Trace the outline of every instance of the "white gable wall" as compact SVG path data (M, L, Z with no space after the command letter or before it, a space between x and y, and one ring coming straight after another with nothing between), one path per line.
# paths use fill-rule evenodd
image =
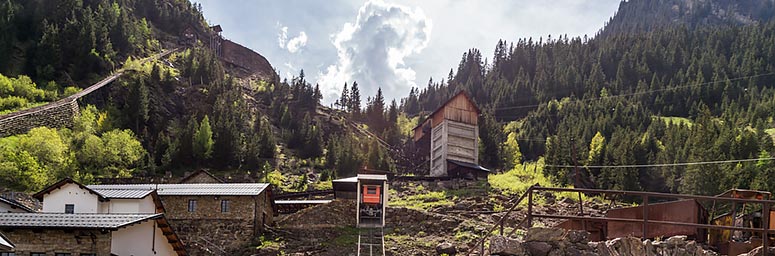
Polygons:
M111 254L132 256L153 255L177 255L172 246L164 235L162 230L156 226L154 220L149 220L142 223L129 226L112 232L111 250Z
M155 205L152 197L153 196L149 195L144 198L140 199L113 199L105 203L109 206L103 213L155 213Z
M71 183L64 185L43 196L43 203L42 212L48 212L65 213L65 204L74 204L74 213L99 213L99 199L97 195L93 194L77 185Z
M4 202L0 201L0 213L24 213L28 212L19 208L16 208L13 206Z

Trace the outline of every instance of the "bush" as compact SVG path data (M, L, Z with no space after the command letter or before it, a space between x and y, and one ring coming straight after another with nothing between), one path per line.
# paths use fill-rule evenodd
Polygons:
M77 93L81 91L82 89L72 86L70 86L65 88L62 96L65 97L67 97Z
M27 106L28 102L26 99L16 96L11 96L4 98L0 98L0 111L7 110L17 109L22 107Z

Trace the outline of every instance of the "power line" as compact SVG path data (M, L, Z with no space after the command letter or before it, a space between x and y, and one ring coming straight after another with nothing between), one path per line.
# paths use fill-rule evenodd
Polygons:
M632 165L603 165L581 166L577 166L580 168L590 168L594 169L601 168L637 168L660 167L689 166L696 165L706 165L717 164L730 163L749 162L758 161L775 160L775 157L769 157L765 158L746 159L730 160L713 161L695 162L678 163L658 164ZM570 165L558 165L546 164L545 167L566 168L573 168L576 166Z
M775 72L769 72L771 73L760 74L740 77L734 78L729 78L722 80L717 80L703 83L665 88L657 89L646 91L622 94L583 99L571 100L570 101L582 102L612 98L617 98L621 97L634 96L648 94L652 93L693 87L696 86L704 86L724 82L730 82L747 79L766 76L775 75ZM548 103L541 103L537 104L512 106L494 108L495 111L502 110L506 110L528 108L534 108L550 104Z

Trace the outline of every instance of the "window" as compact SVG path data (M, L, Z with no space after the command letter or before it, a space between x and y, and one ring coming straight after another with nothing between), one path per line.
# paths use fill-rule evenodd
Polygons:
M69 253L55 253L55 256L71 256L71 254Z
M92 253L81 253L80 256L96 256L96 254Z
M45 255L47 254L38 252L34 252L29 255L34 256L47 256Z
M66 204L65 207L65 213L73 214L74 212L74 204Z
M229 212L230 210L230 201L228 200L221 200L221 212Z
M15 256L15 253L13 252L0 252L0 256Z
M196 210L197 202L198 201L194 199L190 199L188 202L188 212L195 212Z

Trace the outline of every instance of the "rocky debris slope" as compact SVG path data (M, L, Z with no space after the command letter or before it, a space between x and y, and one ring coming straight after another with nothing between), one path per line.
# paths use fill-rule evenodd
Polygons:
M588 242L589 233L585 231L568 231L556 228L530 228L522 241L499 236L492 237L490 241L490 255L530 256L549 256L572 255L595 256L646 256L671 255L714 256L718 254L705 248L694 241L687 240L685 236L675 236L662 241L643 240L633 237L621 238L600 242Z

